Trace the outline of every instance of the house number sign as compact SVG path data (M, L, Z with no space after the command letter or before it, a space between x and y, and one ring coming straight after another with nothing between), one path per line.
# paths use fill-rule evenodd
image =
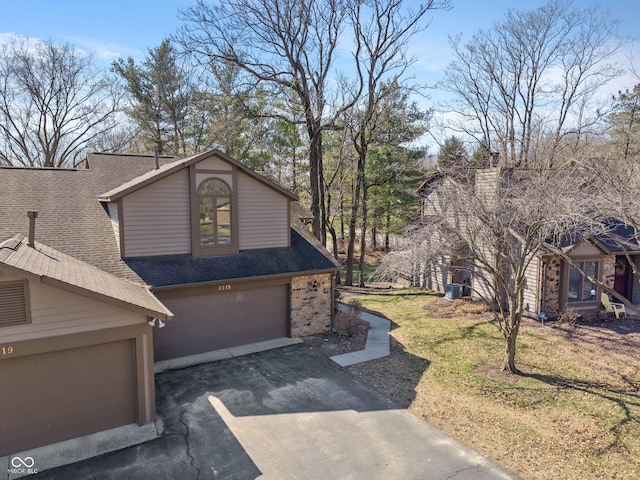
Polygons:
M219 285L218 287L218 291L228 291L232 289L232 287L230 284L227 284L223 285Z
M14 353L14 347L12 346L4 346L0 348L0 351L1 355L10 355Z

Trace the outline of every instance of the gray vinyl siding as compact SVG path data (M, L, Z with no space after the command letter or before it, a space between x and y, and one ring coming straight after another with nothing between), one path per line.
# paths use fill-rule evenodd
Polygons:
M232 171L232 165L225 161L215 156L211 156L198 162L197 167L198 170L221 170Z
M492 168L488 169L477 170L476 175L475 187L478 198L490 206L494 204L497 198L501 174L500 168Z
M0 327L0 333L5 343L95 330L113 327L127 326L145 322L148 318L143 314L134 312L112 305L40 283L36 281L28 281L31 316L31 324ZM20 280L19 277L3 273L0 277L0 281L9 281Z
M238 218L239 250L277 247L284 247L289 245L289 226L288 199L278 192L244 174L238 174Z
M445 210L442 199L440 197L440 192L436 190L427 193L422 199L422 215L424 216L439 215L443 214Z
M115 237L119 250L121 246L120 243L120 227L118 213L118 202L113 202L107 204L108 211Z
M414 282L414 286L416 286L441 293L445 293L445 287L449 282L450 284L448 262L444 259L437 262L433 262L428 265L420 264L413 267L417 270L415 272L418 283Z
M532 259L532 260L528 268L525 273L526 281L526 286L524 290L524 307L530 312L535 313L539 313L539 293L540 289L539 280L540 259L536 257Z
M147 256L191 253L190 197L188 171L184 169L130 194L123 198L123 217L121 225L124 229L124 253L126 257Z
M493 281L493 276L487 272L476 270L473 277L473 288L472 297L486 301L491 304L493 304L494 293L490 283Z

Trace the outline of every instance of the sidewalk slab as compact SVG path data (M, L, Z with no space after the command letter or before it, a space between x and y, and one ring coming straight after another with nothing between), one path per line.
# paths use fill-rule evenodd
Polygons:
M283 337L276 339L224 349L173 359L159 361L154 364L154 373L157 374L165 371L184 368L201 364L260 352L276 348L302 343L301 338L293 338Z
M370 312L361 312L361 318L370 323L370 328L368 332L365 348L360 351L347 353L330 357L330 359L339 365L344 367L376 359L385 357L390 355L389 336L391 322L388 319ZM337 307L341 311L345 311L349 308L340 302Z
M119 450L153 440L161 435L163 429L161 419L141 426L132 424L119 427L21 452L0 458L0 479L12 480L47 470L88 459L110 452ZM21 468L15 468L11 463L12 458L19 458L25 460L31 459L26 465L33 464L31 468L25 468L18 462L14 463Z

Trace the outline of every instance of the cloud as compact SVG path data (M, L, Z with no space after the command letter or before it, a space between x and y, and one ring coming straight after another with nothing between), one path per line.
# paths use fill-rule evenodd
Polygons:
M0 45L5 45L13 43L27 38L24 36L13 32L0 32ZM28 40L36 42L41 42L42 40L37 38L33 38Z
M95 58L100 61L110 62L116 59L130 56L135 57L140 56L142 52L136 49L110 42L106 42L82 37L67 37L66 40L85 52L94 54Z
M53 43L67 43L71 44L79 55L86 55L93 54L98 61L109 63L116 59L130 56L137 57L143 54L140 50L109 42L102 42L91 39L79 37L66 37L62 39L52 39ZM33 37L28 37L12 32L0 32L0 46L10 44L22 40L26 40L31 44L36 44L43 41L42 39Z

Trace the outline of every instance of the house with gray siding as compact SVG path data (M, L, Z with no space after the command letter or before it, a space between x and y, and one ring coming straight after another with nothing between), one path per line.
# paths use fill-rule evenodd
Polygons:
M154 366L163 361L203 358L208 352L280 338L294 338L330 330L333 321L334 279L339 266L293 212L298 199L294 194L215 149L183 159L134 155L88 154L86 168L61 169L0 167L0 380L13 387L0 396L0 456L131 423L144 424L155 419Z
M603 227L603 234L563 239L560 245L562 252L570 261L566 260L553 249L543 247L534 252L527 269L524 295L525 311L532 316L537 316L543 312L547 318L554 318L567 308L587 312L596 312L601 309L600 296L603 291L619 302L625 303L633 312L635 305L640 304L640 289L632 274L633 268L640 271L640 246L633 228L611 218ZM486 202L497 201L501 186L507 177L511 178L511 169L500 167L476 168L471 175L465 174L454 179L444 171L438 170L429 175L418 190L423 217L445 215L455 222L461 221L442 199L442 188L447 188L447 182L468 182L463 188L471 189ZM488 285L491 279L486 272L452 261L451 256L412 268L415 273L411 278L414 285L445 293L447 285L456 284L469 285L464 290L471 298L486 299L492 297ZM604 287L588 279L581 271L598 280ZM517 232L513 232L512 241L518 242ZM492 252L487 250L486 259L492 259ZM526 174L519 180L526 181Z

